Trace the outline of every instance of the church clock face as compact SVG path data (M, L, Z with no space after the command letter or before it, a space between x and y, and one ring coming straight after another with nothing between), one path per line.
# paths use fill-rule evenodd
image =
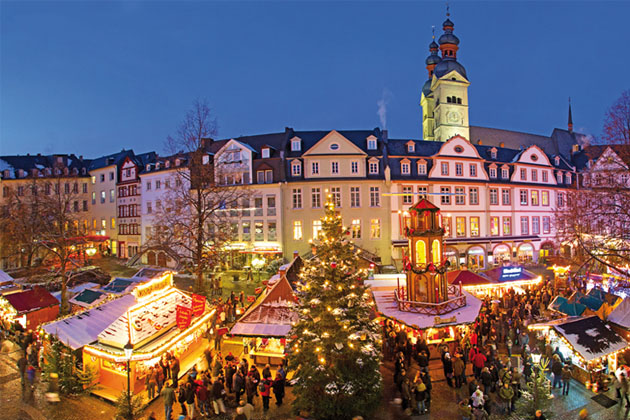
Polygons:
M455 111L449 111L447 115L448 121L452 123L456 123L460 122L461 118L461 114L459 112Z

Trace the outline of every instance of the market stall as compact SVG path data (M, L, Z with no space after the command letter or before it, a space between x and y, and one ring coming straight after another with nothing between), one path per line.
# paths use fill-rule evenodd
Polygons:
M54 320L59 315L59 303L51 293L42 287L34 287L33 289L25 290L7 294L0 297L0 318L10 323L19 322L26 330L35 330L40 324Z
M488 295L494 296L496 283L492 283L490 279L480 274L467 270L455 270L447 272L447 280L449 284L456 286L462 286L464 290L481 297Z
M628 342L597 316L588 317L573 317L560 319L543 323L529 325L528 329L537 333L539 339L544 339L553 350L558 348L565 361L570 361L573 367L573 377L583 383L595 383L602 377L604 372L616 370L618 363L618 355L628 347Z
M295 296L286 276L280 275L278 280L267 291L262 297L249 308L232 328L230 332L233 336L242 337L244 353L249 354L256 364L281 364L284 356L286 340L293 323L298 320L298 314L294 311Z
M501 266L481 273L492 281L493 285L487 287L492 290L493 295L500 298L508 289L513 289L518 293L524 293L527 288L537 285L542 281L542 277L535 274L527 270L521 266Z

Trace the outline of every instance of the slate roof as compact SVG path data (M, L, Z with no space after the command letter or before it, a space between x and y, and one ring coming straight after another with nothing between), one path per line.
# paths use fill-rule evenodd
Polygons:
M120 152L102 156L91 160L89 166L88 170L94 170L113 165L120 165L128 155L129 156L133 155L133 150L126 150L124 149Z
M34 169L42 170L46 167L52 169L56 167L60 167L55 158L60 157L63 159L62 169L66 167L71 171L77 169L79 175L88 176L81 173L84 167L87 171L90 161L79 158L72 154L56 154L54 155L14 155L0 156L0 176L5 179L4 170L10 170L8 179L14 179L18 177L17 171L21 169L26 172L26 176L31 176L31 170ZM76 176L71 173L63 176Z
M5 295L4 297L15 310L19 313L24 313L33 311L39 309L59 305L59 301L47 290L41 287L36 287L32 289Z
M470 126L470 143L477 144L480 139L482 144L486 145L499 147L500 143L504 143L504 147L512 149L518 149L522 146L526 148L532 145L537 145L549 155L555 155L559 154L567 157L571 157L571 149L574 144L579 144L581 140L585 136L579 133L570 133L566 130L558 129L554 129L551 136L547 136L493 128L476 126Z
M379 156L383 155L384 144L382 132L378 127L373 130L335 130L341 135L365 152L369 156ZM285 146L287 158L294 157L300 157L320 140L333 130L321 131L295 131L290 128L287 132L287 142ZM291 151L289 140L296 136L302 140L301 151ZM367 138L371 135L377 136L377 150L367 150Z

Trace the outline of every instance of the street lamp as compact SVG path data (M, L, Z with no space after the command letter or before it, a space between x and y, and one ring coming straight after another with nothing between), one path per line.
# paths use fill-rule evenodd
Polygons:
M133 351L133 346L130 341L123 347L125 357L127 360L127 386L128 408L128 415L130 420L132 420L132 408L131 403L130 380L130 361Z
M265 259L262 257L254 257L252 260L252 264L255 269L257 269L258 273L259 280L260 282L260 272L261 268L265 265Z

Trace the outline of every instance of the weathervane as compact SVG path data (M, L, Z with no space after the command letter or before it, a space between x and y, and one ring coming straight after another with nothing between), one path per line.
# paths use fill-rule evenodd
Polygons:
M448 2L446 2L446 7L447 12L446 14L448 18L450 15L450 6Z
M432 25L432 39L435 39L435 25Z

